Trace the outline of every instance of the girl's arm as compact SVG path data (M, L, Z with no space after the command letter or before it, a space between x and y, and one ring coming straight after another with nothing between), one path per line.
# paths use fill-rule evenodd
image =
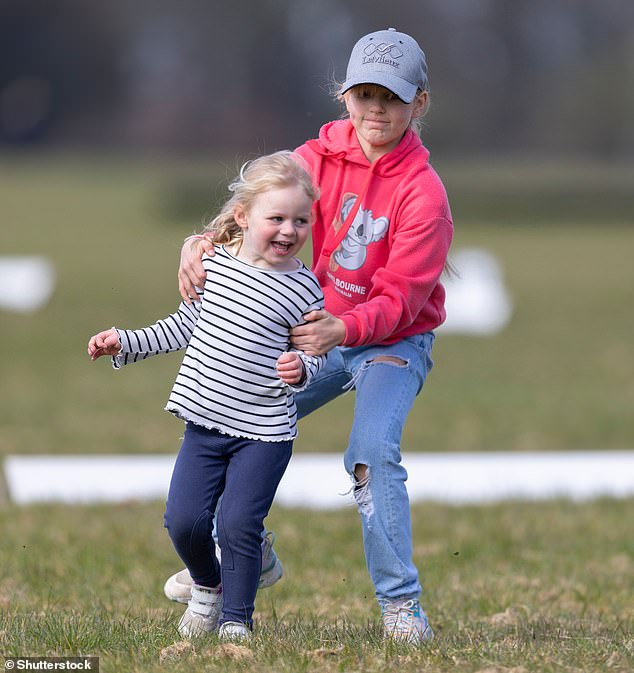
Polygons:
M201 301L196 301L191 304L182 302L177 312L163 319L148 327L136 330L126 330L114 328L119 340L121 348L118 352L112 354L112 364L115 369L160 354L164 354L177 351L187 347L201 310Z
M346 335L346 329L344 321L323 309L311 311L304 315L304 323L291 329L291 341L293 346L308 356L315 356L323 354L342 343Z
M325 352L334 346L332 346L319 353L309 353L305 352L295 344L292 335L295 327L289 333L291 340L291 349L280 356L277 363L277 369L279 377L296 392L304 389L319 372L323 366L326 360ZM327 313L324 309L324 298L315 278L314 280L320 296L316 301L305 307L303 314L304 321L307 315Z
M451 219L441 216L422 221L414 213L407 216L404 208L400 224L392 237L390 253L386 264L373 273L372 286L365 302L358 304L339 316L345 325L346 333L343 343L347 346L357 346L382 342L394 334L408 327L426 311L428 319L440 324L444 318L444 289L439 285L441 275L445 266L453 232Z
M205 253L211 257L215 254L212 234L204 234L188 237L185 241L181 250L180 263L178 273L179 291L183 300L186 304L191 304L196 300L197 296L196 288L203 286L206 277L206 273L201 260Z
M338 345L357 346L381 342L412 324L426 307L430 297L439 284L439 279L444 267L452 237L452 224L449 218L439 217L423 222L411 216L406 225L401 226L393 237L390 255L386 264L374 273L367 301L358 304L339 316L335 316L323 310L313 311L304 316L305 322L291 329L291 341L293 346L311 355L323 353ZM444 291L440 288L435 300L440 306L429 304L426 310L431 313L431 318L441 322L442 302Z

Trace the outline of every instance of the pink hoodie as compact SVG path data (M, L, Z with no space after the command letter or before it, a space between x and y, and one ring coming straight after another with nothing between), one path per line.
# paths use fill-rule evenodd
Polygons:
M428 162L429 154L414 131L408 130L396 148L370 164L361 149L352 125L348 119L329 122L321 128L318 140L310 140L295 151L307 161L322 194L316 206L317 218L313 228L313 270L324 291L326 309L344 321L347 330L343 345L391 344L405 337L435 329L445 320L445 291L439 280L445 263L453 232L452 220L445 190L438 176Z

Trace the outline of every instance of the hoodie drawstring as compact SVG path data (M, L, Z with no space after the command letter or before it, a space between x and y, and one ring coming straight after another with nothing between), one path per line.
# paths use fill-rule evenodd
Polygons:
M380 162L380 158L370 165L367 171L365 180L360 193L357 197L353 206L344 221L342 225L336 233L333 240L329 242L325 242L322 251L322 255L329 258L333 252L337 249L345 237L355 218L368 191L376 166Z

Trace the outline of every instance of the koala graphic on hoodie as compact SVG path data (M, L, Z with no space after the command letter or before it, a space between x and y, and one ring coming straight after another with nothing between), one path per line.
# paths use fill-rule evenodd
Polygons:
M366 247L371 243L378 241L385 235L389 223L386 217L374 218L371 210L365 210L361 207L358 211L339 246L334 253L332 258L336 264L348 270L356 270L364 265L367 255ZM356 195L348 195L343 204L340 215L341 225L346 220L357 199Z

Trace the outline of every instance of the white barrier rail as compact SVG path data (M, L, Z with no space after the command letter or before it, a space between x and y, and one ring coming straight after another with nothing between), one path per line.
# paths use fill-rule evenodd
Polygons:
M424 500L458 504L492 502L513 499L537 500L558 497L582 500L604 496L625 497L634 496L634 451L453 453L409 453L402 457L409 476L407 485L412 503ZM109 456L7 456L4 466L9 500L18 504L41 502L83 503L165 499L175 455L147 455L139 456L113 455ZM353 504L349 479L343 468L341 454L295 454L278 490L275 502L283 506L332 509Z

